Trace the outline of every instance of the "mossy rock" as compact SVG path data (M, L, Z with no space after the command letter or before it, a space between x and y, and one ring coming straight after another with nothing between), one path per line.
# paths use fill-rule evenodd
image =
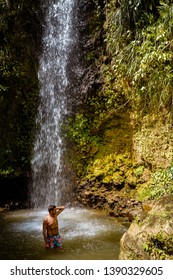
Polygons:
M102 181L103 183L107 184L112 183L112 176L105 176Z
M126 183L131 187L135 188L137 184L137 179L133 174L129 174L126 179Z

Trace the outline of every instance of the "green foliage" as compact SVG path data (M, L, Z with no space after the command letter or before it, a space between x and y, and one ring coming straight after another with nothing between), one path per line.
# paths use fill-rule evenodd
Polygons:
M128 102L136 110L146 112L153 109L158 110L165 108L170 112L172 107L172 96L173 88L172 81L173 77L172 70L172 34L173 12L173 5L170 3L165 3L157 1L147 1L143 13L141 7L141 1L124 1L118 8L112 0L107 5L107 20L105 26L106 36L105 41L107 45L107 51L111 59L111 64L106 74L106 79L105 88L109 94L111 86L111 80L116 78L113 87L114 95L120 96L124 96L124 102ZM127 19L122 15L128 10L133 27L128 22L124 23L123 18ZM132 7L136 7L134 16L132 12ZM103 77L105 73L103 64ZM141 26L141 21L143 22Z
M173 192L173 168L172 166L164 170L162 169L157 170L153 173L151 182L148 187L147 187L143 189L139 193L139 199L143 200L146 199L158 199L163 196L167 194L172 194Z
M148 238L145 245L144 243L144 250L150 255L151 259L159 260L172 259L173 259L173 237L166 234L167 233L160 232L156 234L148 237Z
M134 168L134 175L137 177L139 177L143 174L144 170L144 166L140 165L142 166L138 166L135 170Z
M70 119L69 122L68 130L68 134L71 138L80 148L83 152L85 151L89 151L91 147L92 143L94 145L98 145L99 141L99 136L97 135L92 135L91 132L92 127L92 123L90 123L89 119L82 115L83 114L78 113L75 117L75 121L74 119Z
M40 13L40 1L33 1L28 2L23 0L11 1L6 1L0 0L0 11L1 15L0 20L0 102L0 110L1 114L0 121L0 132L1 136L0 141L0 174L4 176L17 174L28 169L30 165L30 158L34 134L35 118L37 110L38 98L38 91L39 89L37 75L37 62L39 39L40 34L41 36Z
M85 59L87 63L92 65L91 75L92 85L90 84L87 94L86 101L81 112L76 115L69 123L68 132L70 137L75 143L77 147L78 153L81 153L81 159L89 157L88 162L84 161L85 166L93 159L93 153L90 151L95 147L102 148L108 150L109 146L105 142L101 147L100 142L104 141L105 123L110 123L112 118L116 118L117 111L122 112L134 112L138 111L139 115L152 112L156 113L164 109L168 112L172 112L173 74L172 48L173 46L172 38L173 30L173 4L169 1L149 0L143 1L139 0L107 1L101 1L93 0L95 10L91 16L89 23L90 28L87 28L89 49L87 49ZM152 179L152 184L140 194L142 198L157 198L167 193L172 193L172 180L168 170L158 170L154 175ZM144 171L144 167L140 166L133 170L132 179L138 180ZM104 167L100 164L94 171L90 170L91 177L97 175L93 172L103 175ZM112 174L106 173L105 178L106 182L110 181ZM98 40L98 30L105 42ZM112 148L106 155L116 151L116 147ZM97 157L99 153L103 156L103 151L97 153ZM93 68L96 68L96 76ZM94 82L98 79L98 83Z

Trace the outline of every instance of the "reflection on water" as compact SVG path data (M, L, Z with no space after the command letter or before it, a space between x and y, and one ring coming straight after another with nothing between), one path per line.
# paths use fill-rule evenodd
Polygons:
M127 227L118 222L115 218L113 218L102 212L98 211L76 208L69 208L64 210L64 212L60 214L59 219L60 233L63 240L63 251L58 251L55 249L45 249L42 234L42 222L43 218L47 213L47 211L41 210L24 210L14 211L3 214L0 220L1 231L0 234L0 258L5 260L10 259L22 260L23 259L34 259L32 260L41 259L48 260L52 259L71 260L80 259L87 260L105 260L118 259L119 251L119 241L123 233L126 231Z

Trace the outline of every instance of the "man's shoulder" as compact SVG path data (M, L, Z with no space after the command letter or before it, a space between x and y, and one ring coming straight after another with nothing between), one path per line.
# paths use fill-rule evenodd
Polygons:
M43 218L43 222L47 222L49 218L49 215L47 215Z

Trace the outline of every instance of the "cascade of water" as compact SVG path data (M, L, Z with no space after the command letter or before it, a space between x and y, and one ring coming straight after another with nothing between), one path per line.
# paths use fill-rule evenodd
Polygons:
M67 96L66 92L70 82L67 73L68 62L72 49L74 49L76 42L76 35L74 29L74 25L73 21L75 9L75 0L54 0L49 1L49 5L46 10L45 27L43 38L43 51L40 60L40 65L38 75L40 86L40 102L37 121L39 128L34 147L33 157L31 162L32 166L32 185L30 193L30 198L32 207L43 207L53 203L54 204L64 203L65 197L65 192L66 184L63 173L63 166L62 162L63 154L63 143L60 131L63 116L67 113Z

